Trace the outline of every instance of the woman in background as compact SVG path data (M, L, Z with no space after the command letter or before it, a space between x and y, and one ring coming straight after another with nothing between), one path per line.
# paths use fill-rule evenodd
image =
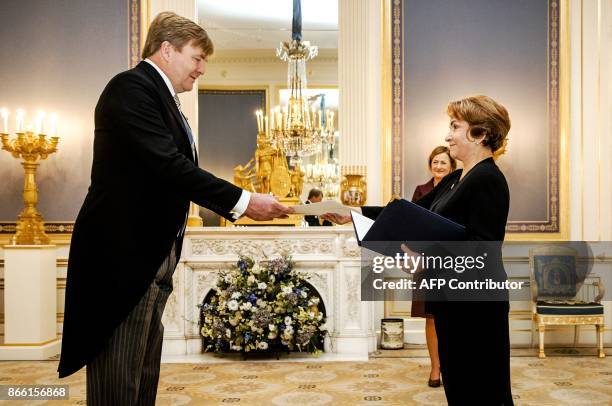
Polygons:
M456 169L456 160L450 156L449 148L445 146L439 146L434 148L429 157L428 163L428 167L433 177L426 183L416 187L413 194L412 201L415 202L433 190L436 185L447 175Z
M417 297L416 291L412 301L411 313L411 317L421 317L426 318L426 341L431 363L431 368L427 386L434 387L439 387L441 382L440 379L440 361L438 351L438 343L433 315L425 311L425 303ZM445 146L437 146L430 154L428 161L428 167L433 177L426 183L416 187L412 199L413 202L417 201L433 190L444 177L456 169L456 160L450 156L449 148ZM419 276L415 275L416 279Z
M450 120L450 129L445 139L449 145L450 155L463 163L463 168L448 175L429 193L415 203L455 222L465 226L468 238L476 247L482 240L495 247L490 253L488 261L494 270L497 280L507 278L503 266L501 250L509 208L509 190L505 177L495 163L493 157L494 153L503 146L510 128L510 118L504 106L487 96L473 96L449 103L447 110ZM510 377L510 351L508 318L509 306L507 291L494 301L468 301L426 302L426 310L433 313L438 340L442 380L449 405L469 405L506 406L513 405ZM340 224L348 223L351 217L328 212L322 217ZM382 207L362 207L362 214L373 219L382 211Z

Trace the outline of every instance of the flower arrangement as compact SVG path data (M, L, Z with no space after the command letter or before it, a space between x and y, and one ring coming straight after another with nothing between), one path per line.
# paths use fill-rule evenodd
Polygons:
M223 352L228 351L248 352L255 351L280 351L289 350L307 351L317 355L322 352L325 316L319 309L320 299L309 288L305 275L293 270L294 264L287 255L281 257L259 262L247 257L241 256L236 266L229 270L221 272L209 301L201 305L201 333L204 338L205 351Z

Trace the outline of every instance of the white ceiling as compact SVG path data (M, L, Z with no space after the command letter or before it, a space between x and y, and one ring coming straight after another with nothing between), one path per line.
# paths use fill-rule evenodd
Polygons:
M281 41L289 40L291 36L292 12L293 0L198 0L198 8L199 22L207 31L211 37L217 50L246 49L275 49ZM302 27L303 39L309 41L320 48L337 49L338 7L336 0L302 0Z

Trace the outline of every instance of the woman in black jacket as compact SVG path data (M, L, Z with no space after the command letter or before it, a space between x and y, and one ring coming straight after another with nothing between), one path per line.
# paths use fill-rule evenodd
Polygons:
M501 243L504 238L509 206L509 190L504 176L493 160L493 153L503 145L510 128L510 119L507 111L503 106L487 96L474 96L449 103L447 110L450 120L450 130L445 139L449 145L451 156L463 163L463 168L455 171L444 178L435 188L416 203L447 218L465 226L470 240L499 242L498 248L491 259L501 272L496 278L505 278L501 256ZM442 379L449 405L513 405L510 381L510 351L508 317L509 305L506 293L500 299L490 301L426 302L426 310L434 314L441 365ZM374 219L383 209L379 207L362 207L362 213ZM350 217L328 214L323 217L341 224L350 221Z

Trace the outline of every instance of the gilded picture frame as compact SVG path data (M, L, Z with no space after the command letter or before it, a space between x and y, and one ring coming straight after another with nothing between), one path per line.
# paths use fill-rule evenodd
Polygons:
M546 160L546 215L536 221L517 220L509 221L506 227L506 240L515 241L544 240L563 240L569 238L569 141L570 120L569 111L569 20L569 0L546 0L548 9L547 30L548 34L547 67L547 79L548 148ZM404 164L403 147L403 106L405 91L403 77L403 65L407 57L402 42L404 37L403 4L406 0L382 0L382 65L383 69L382 86L383 113L382 140L383 201L388 201L395 196L410 197L411 191L404 190L402 169ZM513 142L520 142L517 137Z

